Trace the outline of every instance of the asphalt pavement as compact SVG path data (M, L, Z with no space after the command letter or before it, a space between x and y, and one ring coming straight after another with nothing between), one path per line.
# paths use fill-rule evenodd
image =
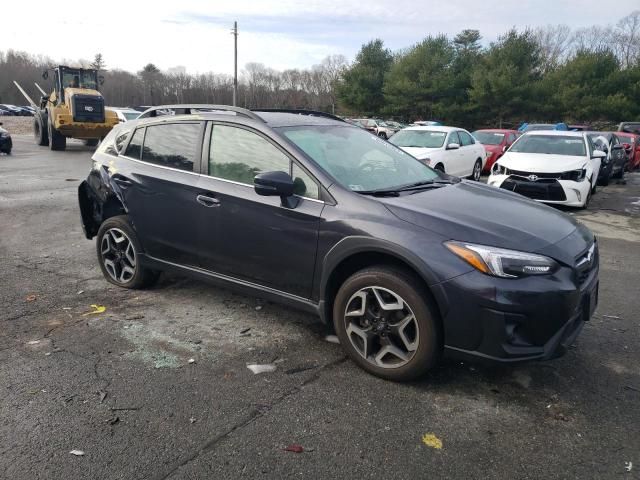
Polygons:
M629 174L627 183L600 187L588 211L570 211L599 236L601 257L600 305L573 348L562 358L547 362L505 367L491 367L447 360L420 383L394 384L366 374L345 358L339 346L324 339L328 332L310 315L180 277L164 274L156 288L129 292L104 281L96 260L95 243L84 238L79 219L76 188L91 168L91 149L71 141L67 152L50 152L26 136L14 136L14 155L0 157L0 479L173 479L273 478L632 479L640 476L640 173ZM250 363L276 365L276 371L254 375L246 366ZM287 451L289 446L302 446L302 453Z

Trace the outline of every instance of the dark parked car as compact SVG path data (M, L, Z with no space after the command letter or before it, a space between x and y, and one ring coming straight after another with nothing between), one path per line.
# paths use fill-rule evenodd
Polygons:
M154 117L120 124L111 131L93 155L94 165L78 192L83 228L88 239L96 237L97 258L106 280L124 288L139 288L151 285L163 269L186 274L315 313L334 328L347 354L366 371L391 380L415 379L434 366L442 354L504 362L551 358L562 354L594 312L598 297L598 246L593 234L570 216L516 194L435 171L393 145L332 116L320 114L265 112L218 106L223 112Z
M8 131L1 126L3 125L0 121L0 152L3 153L10 154L12 149L12 139Z
M600 185L608 185L611 178L623 178L629 155L625 150L623 146L623 142L615 133L607 132L591 132L587 134L595 149L603 151L608 155L602 161L598 177L598 181Z

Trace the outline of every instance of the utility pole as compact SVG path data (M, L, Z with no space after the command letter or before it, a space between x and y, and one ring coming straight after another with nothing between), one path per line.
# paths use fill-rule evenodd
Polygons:
M234 35L234 75L233 98L233 106L237 106L237 91L238 87L237 68L237 38L238 36L237 21L234 21L234 27L231 33Z

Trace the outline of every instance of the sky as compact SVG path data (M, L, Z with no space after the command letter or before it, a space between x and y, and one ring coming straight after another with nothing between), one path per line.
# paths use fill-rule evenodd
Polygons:
M3 21L0 27L0 50L12 49L45 55L57 60L91 59L100 51L109 69L117 68L135 72L151 61L162 70L182 66L190 73L206 72L233 73L233 37L230 32L234 20L238 20L238 69L249 62L258 62L279 70L290 68L306 68L318 63L327 55L341 54L352 60L362 44L374 38L381 38L390 49L396 50L410 46L430 34L444 33L453 36L464 28L480 29L484 43L489 43L511 27L523 28L563 23L573 28L616 23L619 19L640 7L638 0L611 0L604 11L601 0L452 0L446 1L390 0L224 0L138 0L79 3L64 2L54 9L49 0L11 1L3 6ZM49 27L58 23L62 28L31 28L27 19L38 17Z

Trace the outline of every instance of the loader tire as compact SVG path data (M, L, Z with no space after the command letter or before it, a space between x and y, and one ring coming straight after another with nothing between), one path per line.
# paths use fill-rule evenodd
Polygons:
M49 146L51 151L64 151L66 148L66 138L61 134L52 126L51 122L48 122Z
M43 115L37 111L34 116L33 124L34 138L37 145L42 146L48 146L49 144L48 132L46 124L47 122L43 120Z

